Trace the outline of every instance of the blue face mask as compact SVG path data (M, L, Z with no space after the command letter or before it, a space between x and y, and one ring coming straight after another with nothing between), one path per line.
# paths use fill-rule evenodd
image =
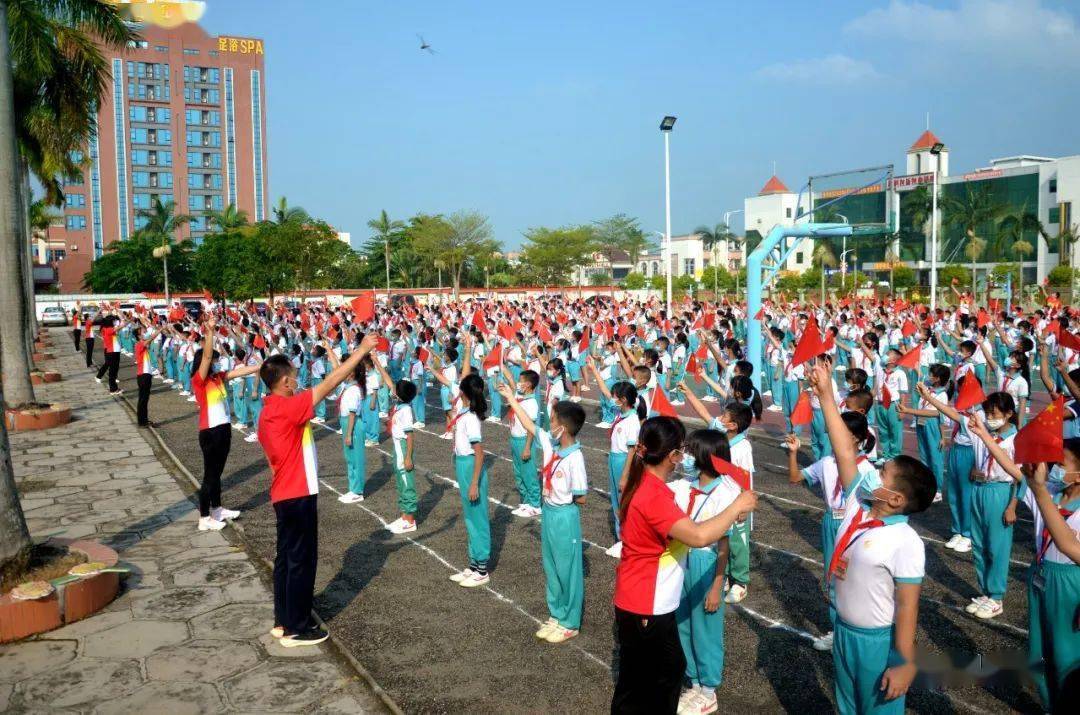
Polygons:
M1047 484L1048 490L1051 494L1055 495L1063 491L1069 486L1077 481L1075 478L1067 483L1066 476L1075 476L1077 472L1066 472L1062 465L1055 465L1049 471L1047 475Z
M696 476L697 472L696 465L696 461L693 455L689 454L684 454L682 460L682 469L685 476L690 477Z
M879 471L875 470L864 473L856 489L856 496L863 505L868 506L872 505L875 500L884 500L874 494L876 491L881 490L892 493L897 493L883 486Z

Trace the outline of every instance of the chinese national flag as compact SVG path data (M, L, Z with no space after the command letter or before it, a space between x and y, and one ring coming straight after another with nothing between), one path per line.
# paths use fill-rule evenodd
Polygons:
M901 332L904 337L909 337L913 335L917 332L917 327L914 322L908 319L903 322L901 329Z
M985 309L980 308L977 313L976 320L977 328L982 328L986 326L990 321L989 316Z
M629 327L625 322L620 322L617 332L618 336L621 338L625 337L630 331Z
M678 417L677 412L665 393L662 388L658 387L653 389L650 411L655 412L663 416Z
M744 491L751 489L751 476L748 471L712 454L710 457L713 468L718 474L728 476Z
M1080 350L1080 338L1079 338L1067 330L1061 330L1059 336L1059 345L1064 348L1075 350Z
M891 407L892 401L892 393L886 382L881 385L882 406L887 410Z
M257 333L253 340L253 346L258 349L266 349L267 345L262 335Z
M1060 339L1061 329L1061 323L1057 320L1053 320L1049 322L1045 331L1046 334L1053 335L1056 339Z
M687 363L686 371L693 376L696 383L700 383L702 379L699 373L700 367L697 360L696 355L692 353Z
M790 367L793 368L808 361L824 352L824 345L818 328L816 322L812 321L808 321L807 325L794 351Z
M805 425L812 423L813 414L810 402L810 397L808 392L802 390L790 416L790 420L793 425Z
M709 312L704 315L704 326L706 330L710 330L714 327L716 318L715 313Z
M694 356L699 360L703 360L707 359L709 354L708 347L703 341L698 348L694 353Z
M896 361L896 366L911 369L918 369L921 355L921 346L916 346Z
M498 330L499 335L504 338L508 340L513 340L515 337L513 328L508 324L504 323L499 325Z
M1063 429L1064 397L1060 396L1049 405L1015 435L1014 442L1014 461L1018 464L1030 464L1046 462L1060 462L1063 458Z
M481 333L486 333L487 329L483 313L479 308L474 313L471 322L471 324L477 328Z
M764 306L761 306L757 312L754 316L754 320L760 320L764 319L765 315L764 310Z
M822 352L828 352L832 350L835 346L835 336L831 330L825 330L825 336L822 347Z
M495 346L483 360L482 366L486 371L486 369L498 367L502 359L502 344L498 342Z
M351 300L350 303L357 321L362 323L370 321L375 316L374 301L374 292L367 292Z
M390 347L389 340L383 336L379 336L376 343L375 350L378 352L389 353Z
M591 339L591 331L587 326L583 332L578 347L580 353L587 354L589 350Z
M550 331L546 325L541 322L538 329L538 335L543 343L548 343L552 341L553 337Z
M974 406L985 402L986 396L982 388L974 374L969 372L960 381L958 392L956 399L955 406L956 410L962 412Z
M430 353L426 348L420 347L418 350L417 357L419 361L423 364L427 364L430 357Z

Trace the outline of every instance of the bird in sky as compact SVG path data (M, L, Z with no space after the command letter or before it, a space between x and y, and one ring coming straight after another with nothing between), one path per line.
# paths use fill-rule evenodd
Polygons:
M427 43L423 36L417 33L417 37L420 42L420 51L426 51L431 54L435 54L434 50L429 43Z

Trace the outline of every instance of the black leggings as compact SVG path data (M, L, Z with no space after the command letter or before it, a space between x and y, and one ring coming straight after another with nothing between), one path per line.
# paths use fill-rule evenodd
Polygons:
M230 422L208 429L204 429L199 432L199 443L203 454L204 474L199 493L199 507L201 517L209 516L211 508L221 507L221 477L230 451L232 434Z
M148 415L148 404L150 396L152 380L150 373L144 373L137 376L138 393L137 406L137 422L139 426L146 426L149 424Z
M93 355L95 340L93 337L86 337L84 341L85 345L84 348L86 368L89 368L93 367Z
M119 389L117 381L120 352L106 352L104 355L104 360L97 373L97 378L100 379L108 372L108 383L110 392L115 392Z
M75 351L78 352L80 348L80 342L82 333L81 328L75 328L72 332L73 341L74 343Z
M674 612L660 615L642 616L615 608L615 616L619 657L618 676L611 704L611 713L625 713L676 714L686 666L685 657L681 646Z

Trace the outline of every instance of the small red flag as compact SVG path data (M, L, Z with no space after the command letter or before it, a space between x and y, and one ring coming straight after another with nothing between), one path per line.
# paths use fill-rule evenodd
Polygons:
M374 292L367 292L355 298L350 301L356 320L361 323L370 321L374 317L375 313L374 304Z
M685 371L692 375L696 383L700 383L702 379L699 373L700 369L696 356L693 352L689 358Z
M498 367L502 359L502 344L497 342L495 346L484 359L482 365L483 369L486 369Z
M973 373L969 372L960 380L958 392L955 403L955 410L962 412L976 405L982 404L986 400L986 396L977 378Z
M830 352L835 346L835 338L834 333L830 330L825 330L825 336L822 347L822 352L825 353Z
M755 320L761 320L765 318L764 306L761 306L757 312L754 317Z
M896 366L911 369L918 369L921 355L921 346L916 346L896 361Z
M378 352L389 353L390 347L389 340L383 336L379 336L376 343L375 350Z
M907 318L902 325L901 332L904 337L909 337L913 335L917 332L917 327L913 321Z
M657 387L653 389L650 411L655 412L662 416L677 417L679 416L662 388Z
M808 392L802 390L789 418L793 425L803 425L810 424L813 418L813 414L810 402L810 396Z
M253 340L253 346L258 349L266 349L267 345L264 339L261 334L256 334Z
M725 475L730 477L739 486L741 490L746 491L751 489L751 477L750 472L727 461L715 455L711 455L710 458L714 470L720 475Z
M1061 347L1076 350L1080 350L1080 338L1079 338L1067 330L1060 330L1059 343Z
M587 354L589 350L591 339L591 331L587 326L583 332L578 347L579 353L583 354Z
M538 329L538 335L541 340L545 343L550 343L553 339L552 334L548 328L545 324L541 322Z
M808 361L824 352L824 344L815 321L808 321L807 325L796 347L789 367L793 368Z
M977 313L976 320L977 328L982 328L989 324L990 320L989 316L985 309L980 308Z
M478 307L472 316L471 325L475 326L481 333L486 333L487 329L483 313Z
M420 347L417 355L419 360L422 364L426 364L430 356L429 352L426 348Z
M1030 464L1046 462L1059 462L1063 460L1063 431L1064 397L1060 396L1017 433L1014 439L1014 462L1018 464Z
M709 312L704 315L704 326L707 331L713 328L715 324L715 313Z
M502 337L508 340L515 340L514 330L510 325L506 323L501 323L498 328L498 334Z

